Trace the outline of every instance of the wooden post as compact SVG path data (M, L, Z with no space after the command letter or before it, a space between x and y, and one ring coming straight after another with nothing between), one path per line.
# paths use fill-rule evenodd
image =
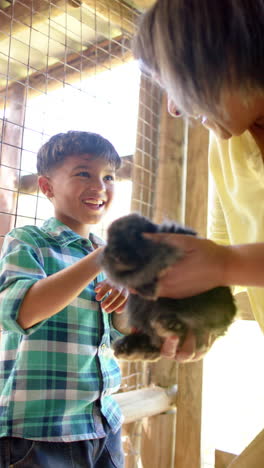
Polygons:
M163 97L160 125L159 154L159 163L157 175L154 220L161 223L166 218L182 222L195 229L202 235L206 235L207 217L207 193L208 189L207 180L208 168L207 164L208 132L199 126L187 127L188 123L181 119L176 119L168 115L166 97ZM178 369L177 424L175 454L175 468L200 468L201 450L201 423L202 379L202 362L180 365L164 359L153 365L152 378L155 373L155 382L161 385L176 382L177 371Z
M186 159L185 155L186 139L186 122L182 119L175 119L167 112L167 97L163 95L161 111L159 137L159 148L158 152L159 156L156 180L156 184L154 208L154 221L160 223L167 219L173 220L184 223L186 180Z
M179 366L178 392L177 403L177 427L175 457L175 468L200 468L201 462L201 423L202 401L202 382L203 364L201 360L196 363L186 363ZM208 133L202 126L193 126L188 129L187 168L186 201L186 209L185 224L193 228L201 235L206 235L207 217L208 181L208 162L207 158L208 146Z
M123 436L125 439L123 443L126 459L125 468L138 468L140 460L143 462L143 467L146 468L153 465L146 462L155 454L156 461L162 459L165 448L164 460L167 460L165 465L157 465L157 468L172 468L173 446L171 442L175 428L175 412L172 407L175 405L177 389L178 387L174 386L167 390L159 387L150 387L117 394L114 397L118 403L124 416ZM156 439L163 434L162 445L160 440L157 445Z
M215 450L215 468L228 468L232 460L233 461L235 457L236 459L236 455L226 452L219 450Z
M154 220L161 223L166 217L182 222L196 230L201 235L206 235L208 186L207 182L208 166L207 160L208 142L208 132L200 126L192 126L187 130L187 123L180 119L172 118L167 111L166 97L163 97L160 129L159 152L159 162L156 189ZM163 359L154 366L155 380L161 386L164 376L167 385L169 378L176 379L178 367L177 423L175 457L175 468L200 468L201 450L201 430L202 362L183 364L179 366L171 364L171 361ZM163 378L158 378L160 373Z
M22 141L23 126L25 109L26 88L18 83L14 83L12 86L12 90L7 91L9 112L9 121L4 120L1 154L1 164L4 164L0 168L0 184L1 190L0 201L1 225L0 236L4 236L14 225L15 214L16 192L18 185L20 161ZM3 237L0 237L0 248L3 241Z
M160 223L167 219L182 222L184 221L185 190L186 164L185 158L186 132L186 126L183 119L175 119L167 112L167 97L163 94L161 107L160 120L158 155L159 155L157 172L156 173L156 181L153 218L155 222ZM177 383L177 376L178 366L175 361L164 358L155 363L150 364L152 381L157 385L164 387L168 387Z
M174 444L171 442L175 439L176 425L176 408L169 411L143 420L142 429L142 445L141 454L142 466L145 468L172 468L174 460Z
M149 78L142 74L141 76L139 100L138 119L136 148L133 157L132 178L133 184L133 188L131 204L131 211L135 211L152 218L153 214L153 197L155 186L156 169L157 159L157 149L160 105L161 91ZM134 456L129 456L126 461L126 468L137 468L141 450L142 420L131 424L126 425L126 433L135 453ZM142 364L142 375L145 385L149 384L148 378L149 374L148 369L149 364ZM134 366L140 363L133 363Z
M264 464L264 429L257 436L243 451L240 455L235 458L228 466L228 468L263 468Z

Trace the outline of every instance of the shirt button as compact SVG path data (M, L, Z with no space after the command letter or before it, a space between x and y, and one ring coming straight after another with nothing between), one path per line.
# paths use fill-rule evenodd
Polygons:
M102 352L104 352L105 351L107 347L106 344L102 344L101 347L100 347Z

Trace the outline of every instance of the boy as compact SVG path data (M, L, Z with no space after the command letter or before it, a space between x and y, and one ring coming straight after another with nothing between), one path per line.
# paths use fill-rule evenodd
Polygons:
M71 131L64 134L55 135L40 148L37 157L40 190L52 201L55 217L46 221L42 227L30 226L15 229L6 236L0 268L0 324L3 329L1 342L0 405L0 467L5 468L13 464L26 468L39 467L66 468L73 467L119 468L123 466L120 432L121 418L120 409L110 395L120 386L120 372L110 350L110 342L118 332L113 326L109 312L123 310L127 295L125 290L112 287L106 280L98 284L103 278L98 265L98 259L104 243L90 232L91 226L99 222L111 204L114 193L115 172L120 166L121 160L111 143L99 135L86 132ZM99 303L108 292L108 297Z

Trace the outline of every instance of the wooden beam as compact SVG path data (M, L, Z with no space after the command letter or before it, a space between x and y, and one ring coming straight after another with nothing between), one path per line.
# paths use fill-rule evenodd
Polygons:
M183 119L175 119L168 113L167 106L167 96L164 94L162 98L160 118L159 140L158 147L158 166L156 174L156 182L153 221L161 224L166 219L183 222L183 206L184 198L183 194L185 190L184 164L185 130L185 125ZM164 358L150 365L152 380L158 385L165 387L175 384L177 380L178 366L177 362L172 360Z
M144 419L142 425L141 458L143 467L148 468L172 468L174 461L174 446L173 441L176 435L176 426L175 422L176 418L176 409L175 408L165 413L164 413Z
M165 217L182 222L197 230L202 235L206 235L207 217L207 165L208 133L201 127L191 127L187 133L187 123L180 119L174 119L168 115L166 98L164 95L162 105L159 146L159 163L157 175L154 221L162 222ZM201 450L201 417L202 395L202 374L203 366L201 361L197 363L181 364L178 368L177 423L175 453L175 468L200 468ZM170 375L176 379L177 369L175 365L174 373L170 367ZM161 364L166 369L168 364L163 359Z
M15 34L29 27L36 26L36 24L42 22L44 17L49 17L50 15L54 18L66 12L68 8L74 8L73 4L71 1L68 6L66 0L52 0L52 5L50 0L23 0L24 3L13 1L10 6L4 9L0 9L0 31L6 35Z
M46 89L49 91L53 90L64 84L72 84L82 80L123 63L132 60L132 55L128 47L129 42L128 38L122 35L112 40L105 40L90 46L80 54L74 54L67 56L67 63L59 62L49 67L49 69L34 73L29 78L29 85L34 89Z
M201 360L195 363L188 363L179 365L178 382L177 409L176 435L175 458L175 468L200 468L201 452L201 417L202 395L202 378L203 364Z
M3 236L13 227L16 199L15 193L18 182L19 175L17 170L13 168L19 168L19 163L21 154L22 136L25 108L25 104L26 94L25 89L17 84L17 85L13 87L11 97L12 99L9 111L10 119L13 123L5 121L2 133L1 157L0 178L0 185L1 189L0 198L1 226L1 236ZM4 238L0 238L0 246L1 246Z
M233 453L226 452L219 450L215 450L215 468L228 468L231 462L232 461L233 461L236 456L237 455L231 454Z
M131 35L135 32L135 25L138 12L124 3L113 0L83 0L82 2L75 0L65 2L65 0L52 0L52 4L49 0L23 0L23 3L18 2L14 2L8 7L4 9L0 9L0 32L7 35L18 33L28 27L37 27L37 24L43 22L43 18L54 18L63 14L68 13L76 8L81 7L82 3L89 7L94 13L106 21L114 24Z
M119 405L124 416L124 422L125 424L137 421L143 418L159 414L168 411L175 403L177 391L177 386L173 386L168 390L158 387L148 388L115 394L114 398Z
M184 222L184 210L183 205L185 202L185 198L184 194L186 189L185 184L185 157L184 157L186 141L185 140L185 123L183 119L175 119L168 113L167 106L167 96L163 95L162 100L159 137L159 147L158 152L159 156L156 180L156 186L154 208L154 221L160 223L167 219L173 220L179 222Z
M35 172L35 174L30 174L24 175L20 177L19 186L15 187L18 191L23 193L32 194L36 193L38 189L38 176ZM133 160L133 156L126 156L122 158L122 165L120 169L116 173L117 180L130 180L131 178Z
M124 2L115 0L83 0L83 4L89 7L98 16L102 18L108 22L110 22L121 28L122 31L127 32L133 35L135 31L135 26L138 13L136 10L134 10Z
M207 236L207 214L208 192L208 148L209 132L202 125L193 123L188 127L187 169L186 203L185 223L195 229L200 236Z
M264 429L257 436L245 449L242 453L233 460L228 466L228 468L263 468L264 464Z
M73 54L67 57L67 63L59 62L49 67L48 71L45 69L34 73L20 81L20 86L28 84L28 98L32 98L36 95L53 91L65 85L70 85L106 70L133 60L132 52L129 49L129 39L123 35L114 39L113 41L105 40L95 45L89 47L81 54ZM6 92L6 86L0 90L0 95L4 96ZM9 84L8 89L10 89L17 84L14 82ZM4 98L0 103L0 109L4 104Z
M201 362L181 364L179 367L178 384L179 389L177 399L177 430L175 456L175 468L200 468L201 460L201 428L202 406L202 386L203 364L202 360ZM201 126L190 126L188 132L187 165L186 200L186 207L185 224L193 228L201 235L206 235L207 220L208 178L208 132Z

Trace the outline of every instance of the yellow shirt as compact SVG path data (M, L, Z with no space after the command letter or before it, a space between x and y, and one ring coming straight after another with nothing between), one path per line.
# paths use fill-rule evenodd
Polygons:
M264 164L260 150L249 132L245 132L241 137L233 137L228 140L220 140L211 134L209 149L210 191L209 201L212 207L209 211L209 237L219 243L224 244L238 244L264 242ZM253 313L264 333L264 288L250 288L247 290Z

